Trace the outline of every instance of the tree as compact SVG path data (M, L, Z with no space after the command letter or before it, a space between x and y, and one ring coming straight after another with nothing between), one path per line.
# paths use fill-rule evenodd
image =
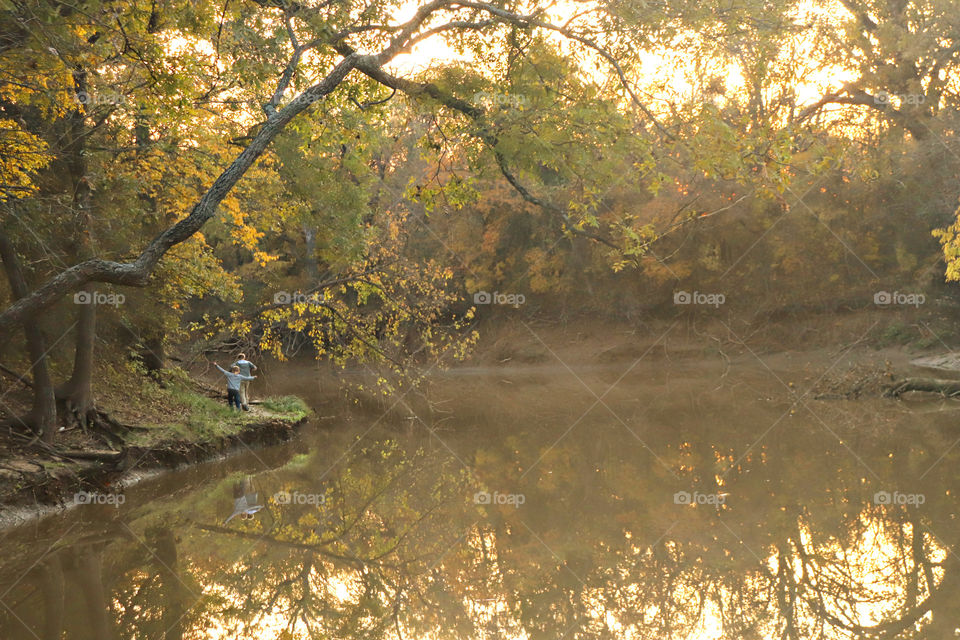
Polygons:
M419 8L413 17L402 23L388 23L394 7L387 5L373 6L356 20L351 12L352 4L326 5L310 8L297 4L279 9L265 2L257 14L242 17L272 19L267 33L254 35L254 43L267 58L260 61L238 58L234 69L256 71L251 78L242 78L251 85L248 97L261 100L266 117L243 150L212 184L184 217L152 239L133 260L121 262L92 257L62 271L0 313L0 327L8 327L55 303L61 296L90 282L100 282L132 286L145 286L161 259L170 249L191 237L213 217L220 203L278 135L294 118L334 92L354 69L388 86L393 82L385 75L384 65L419 42L438 36L463 36L469 38L504 34L504 24L530 29L547 29L576 37L573 26L560 28L538 19L541 9L528 16L485 3L455 3L448 0L436 0ZM277 48L268 44L274 41L283 28L289 38L284 48L289 56L268 96L262 75L279 63ZM366 48L376 48L378 52L364 54L354 49L355 43ZM320 71L322 79L312 81L306 77ZM297 94L291 99L284 99L295 89Z
M957 87L953 81L960 63L960 26L957 22L955 5L950 1L860 0L841 0L849 16L839 28L824 19L818 25L817 41L822 47L824 62L850 73L854 78L843 83L799 114L800 121L808 118L829 104L865 106L882 119L907 130L916 141L938 136L945 127L944 117L952 118L957 108Z

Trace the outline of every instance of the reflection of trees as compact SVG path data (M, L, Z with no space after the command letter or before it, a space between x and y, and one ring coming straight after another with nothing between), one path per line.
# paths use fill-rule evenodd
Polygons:
M18 563L19 576L13 576L14 590L4 598L9 607L0 621L0 630L9 631L0 637L60 639L65 629L78 629L68 637L110 640L115 637L114 624L109 607L108 590L103 581L104 553L116 534L98 534L79 538L71 544L59 546L40 555L25 567ZM5 574L4 583L11 577Z
M596 542L589 557L566 552L562 538L541 530L536 533L552 550L518 529L506 527L498 536L505 576L503 598L513 602L522 626L533 638L566 637L608 638L629 637L647 638L700 637L698 630L722 628L724 638L900 637L919 624L931 638L958 625L958 615L950 600L958 591L956 561L924 534L916 516L896 509L870 509L862 512L862 529L855 540L840 541L811 533L817 518L805 515L797 519L794 531L778 531L779 547L748 549L729 530L745 524L724 514L711 514L688 529L680 522L666 541L652 547L630 540L617 544L611 539ZM923 619L931 611L933 620Z
M435 637L560 639L565 638L948 638L960 620L951 598L960 591L955 545L952 497L934 489L949 482L950 456L915 489L928 496L921 508L872 505L877 482L833 444L802 428L789 431L740 460L709 437L688 431L651 436L648 441L676 471L683 487L730 493L723 507L675 505L676 483L613 430L586 429L553 448L536 471L521 479L516 460L529 460L545 443L488 438L479 446L461 443L485 488L524 493L525 505L473 505L476 483L452 458L403 449L385 440L353 453L327 475L333 453L316 453L258 478L264 499L279 490L324 496L312 504L279 504L273 499L256 519L222 524L209 507L231 503L226 478L217 490L160 509L130 523L131 534L75 542L44 558L17 589L17 612L53 639L62 625L68 638L135 637L186 640L213 628L227 637L293 637L362 639ZM888 446L878 440L858 450L890 488L904 482L909 470L889 461Z
M378 467L379 483L361 479L363 470L339 481L326 510L345 523L313 542L316 514L306 509L291 515L263 543L287 553L286 564L275 562L264 581L273 586L249 606L256 611L280 610L312 629L357 638L437 632L473 637L512 637L521 632L532 638L649 638L694 637L705 629L730 638L903 637L919 626L929 633L958 624L947 595L956 591L957 569L944 549L953 545L930 534L930 515L951 513L947 502L923 510L868 506L875 487L863 483L862 472L834 451L811 452L811 441L793 440L761 449L725 478L723 488L737 498L722 508L680 507L672 502L673 490L656 471L610 453L625 448L568 443L538 478L518 487L528 498L525 507L488 506L463 539L444 554L440 540L456 540L458 527L442 526L454 520L470 526L471 489L464 484L440 501L422 501L428 486L450 488L438 466L425 465L383 475L389 465ZM676 461L690 482L716 490L715 466L724 456L710 443L678 443ZM501 486L511 486L509 454L494 448L482 454ZM784 470L778 457L793 451L805 451L802 464ZM236 531L229 535L256 542L260 531ZM358 507L349 508L349 486L366 490L352 496ZM337 594L337 584L351 584L349 598ZM409 544L399 544L398 530L406 527ZM398 509L392 499L421 501ZM239 592L257 587L241 581L233 588ZM433 567L423 560L443 556ZM606 478L597 468L615 469ZM594 450L597 460L582 454Z
M464 476L451 462L436 463L421 453L408 454L390 445L360 452L321 481L304 469L327 469L316 456L301 464L301 471L281 472L282 486L273 487L297 495L323 496L322 504L279 504L271 499L267 516L231 527L208 523L197 526L207 535L244 549L240 560L226 567L203 567L203 580L215 581L226 605L217 612L243 636L257 637L264 624L313 637L380 638L399 629L432 629L457 617L456 609L465 607L461 599L449 597L435 562L463 535L469 524L461 507L468 490Z
M502 510L495 533L504 597L514 602L523 626L533 637L642 638L707 637L762 638L915 637L918 628L927 637L947 637L960 622L948 595L958 592L954 536L951 524L955 508L952 497L942 491L950 482L950 459L924 479L925 472L941 453L935 449L911 471L890 454L890 442L864 439L857 451L880 476L875 483L855 457L807 425L780 434L740 461L719 443L737 439L717 429L643 433L648 444L665 458L680 477L675 482L642 451L631 453L629 436L613 447L596 445L597 438L611 431L600 426L573 435L550 450L541 467L522 482L517 479L502 481L527 495L528 510ZM925 494L928 502L920 508L872 505L877 488L909 488ZM671 493L678 488L711 492L721 489L731 496L723 507L674 505ZM492 478L494 468L509 468L510 453L492 450L482 457L497 460L480 474ZM519 460L537 459L531 451L520 451ZM590 499L581 494L583 484L591 485ZM544 445L529 443L534 452Z

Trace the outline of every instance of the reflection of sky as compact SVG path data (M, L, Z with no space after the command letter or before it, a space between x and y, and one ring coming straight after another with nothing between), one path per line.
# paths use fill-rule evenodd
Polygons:
M292 626L281 607L275 607L273 611L266 611L259 614L251 626L255 630L251 637L267 639L289 638L293 640L310 637L305 624L299 621ZM311 581L315 584L324 584L324 593L315 594L317 598L329 597L342 604L350 603L359 593L358 587L352 577L346 574L319 579L316 571L311 571ZM206 626L202 628L203 634L199 636L207 640L235 640L239 637L237 629L229 628L216 618L211 617L204 620ZM205 597L215 596L239 608L243 606L244 594L236 594L215 583L203 588ZM231 569L235 571L242 570L242 565L237 564ZM293 635L284 635L285 631Z
M885 621L884 613L902 608L901 597L905 586L904 575L908 572L895 539L883 520L869 519L865 514L862 518L863 531L853 543L845 547L835 543L813 547L809 530L801 525L801 534L811 556L838 565L831 577L841 579L839 571L847 573L873 601L846 609L833 606L829 598L824 602L831 615L866 627ZM714 640L733 637L730 630L724 633L724 617L717 600L729 602L732 595L721 583L709 586L708 598L700 611L694 606L676 609L670 625L683 637L692 640ZM649 630L624 625L619 611L608 610L604 589L586 589L583 598L589 616L626 640L648 637ZM324 576L313 570L310 578L317 589L316 597L335 600L339 605L354 605L364 592L353 571ZM286 604L281 601L274 611L259 614L251 626L250 637L309 637L306 625L299 621L291 626L284 613ZM461 602L479 629L488 629L492 619L511 620L512 594L504 594L495 598L465 599ZM670 596L673 603L695 603L703 585L693 580L681 579ZM238 637L235 630L225 628L213 618L202 621L206 624L204 637L218 640ZM760 617L754 629L760 637L775 640L780 637L775 618ZM503 640L523 640L529 637L518 619L506 628L499 626L497 637ZM209 595L217 595L241 608L244 598L213 582L203 590ZM814 629L818 619L807 607L800 607L798 625L800 629ZM769 587L764 578L758 575L740 577L758 593ZM479 559L481 550L480 536L472 535L466 540ZM662 618L663 611L652 604L644 612L650 620ZM449 636L443 628L417 637L440 640ZM489 535L484 537L483 546L496 555L497 540ZM777 556L766 558L767 569L774 575L777 571ZM626 591L639 598L643 584L625 586ZM938 547L931 555L932 563L944 559L945 551ZM802 568L797 560L794 564L794 580L801 580ZM828 625L826 637L847 637ZM498 583L497 573L490 573L486 585ZM649 550L633 546L632 551L638 555L648 554ZM396 629L390 629L385 637L397 638ZM279 636L283 630L292 630L293 636ZM404 639L411 633L401 624ZM814 570L827 567L814 561ZM691 567L690 579L696 572L696 567ZM233 570L243 570L238 564ZM481 632L476 638L486 638Z

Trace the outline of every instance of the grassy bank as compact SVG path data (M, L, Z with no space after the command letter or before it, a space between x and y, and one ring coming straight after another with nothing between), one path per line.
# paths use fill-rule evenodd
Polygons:
M307 416L310 411L305 402L294 396L273 397L256 400L249 411L234 411L226 404L224 391L208 387L191 378L182 369L166 370L162 385L145 378L137 389L120 383L114 385L98 398L98 404L121 423L136 425L136 429L126 439L129 446L148 447L170 441L185 441L201 443L237 434L253 424L273 419L296 422ZM135 397L135 405L128 400Z
M122 481L136 471L169 468L208 459L244 445L255 446L269 445L289 439L297 426L305 422L311 411L304 401L294 396L261 398L247 412L232 411L226 404L223 391L208 387L180 369L164 370L160 382L124 368L99 370L95 390L97 410L109 417L111 426L86 429L78 424L63 424L53 447L34 441L14 431L0 434L0 510L12 511L69 504L76 492L101 490ZM10 393L13 410L25 410L29 399L29 388Z

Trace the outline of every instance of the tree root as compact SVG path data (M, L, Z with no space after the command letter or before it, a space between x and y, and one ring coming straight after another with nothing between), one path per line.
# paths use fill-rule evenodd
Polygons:
M0 429L9 429L12 433L16 433L31 438L31 442L37 441L43 434L39 431L37 425L41 422L37 419L36 412L32 411L20 416L12 416L0 421Z
M106 412L95 408L91 408L87 415L87 424L92 432L102 436L109 446L122 446L126 444L126 435L131 431L149 431L145 428L133 425L129 425L118 421Z
M27 387L33 387L33 382L28 378L19 374L15 371L1 364L0 365L0 372L4 373L20 382L23 385Z

